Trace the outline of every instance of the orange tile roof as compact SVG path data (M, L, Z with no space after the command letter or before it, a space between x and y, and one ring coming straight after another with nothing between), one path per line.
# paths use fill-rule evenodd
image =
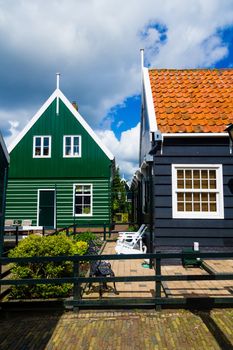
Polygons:
M233 122L233 69L193 69L187 70L153 69L149 69L149 74L158 128L163 133L216 133L223 132L227 125Z

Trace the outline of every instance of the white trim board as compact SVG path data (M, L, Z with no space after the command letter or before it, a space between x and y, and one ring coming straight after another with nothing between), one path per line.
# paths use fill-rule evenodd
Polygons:
M58 87L42 106L29 122L24 128L17 136L11 144L10 144L8 148L9 154L16 146L26 134L36 122L55 99L60 98L61 100L66 106L78 121L94 140L103 151L110 160L114 160L114 156L112 154L102 142L92 129L87 123L84 119L79 113L73 106L72 104L65 96L61 91Z
M2 147L5 157L6 158L8 163L10 162L10 158L8 152L3 138L1 132L0 133L0 143Z
M158 130L157 126L155 110L154 105L153 98L150 81L148 68L146 68L144 67L142 71L143 77L143 83L145 94L145 100L149 122L149 126L150 132L155 132Z
M222 164L171 164L172 184L172 219L198 219L200 220L205 219L224 219L224 198L223 177L223 173ZM206 189L193 189L195 188L187 189L177 189L177 170L182 169L193 169L204 170L209 169L207 170L215 169L217 175L216 180L217 184L217 188L213 190L209 188L205 190ZM200 212L194 211L177 211L177 192L184 192L193 193L197 192L204 193L216 193L217 198L216 202L217 206L216 212L209 212L211 211L204 212L198 211Z

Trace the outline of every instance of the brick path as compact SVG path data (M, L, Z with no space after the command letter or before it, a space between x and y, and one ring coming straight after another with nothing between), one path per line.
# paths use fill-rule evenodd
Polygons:
M221 310L215 310L208 313L203 312L195 313L188 311L177 311L164 310L160 312L152 311L107 311L92 312L83 311L79 313L69 312L62 314L40 314L26 315L21 313L4 320L0 320L0 350L7 350L85 350L150 350L154 349L169 350L202 350L233 349L233 309L225 309Z
M205 297L209 296L216 297L232 297L233 291L233 280L228 280L216 281L179 281L163 282L164 289L162 292L162 296L173 297ZM155 286L154 282L118 282L116 283L118 295L114 294L109 282L110 287L109 292L104 292L103 297L106 298L112 298L143 297L148 298L154 295ZM143 267L144 259L139 260L125 260L111 261L112 268L116 276L140 276L153 275L155 274L154 270ZM176 263L172 265L163 265L163 261L161 270L163 275L204 275L208 274L204 269L198 268L185 268L180 264ZM209 267L216 273L233 273L233 260L227 259L223 260L205 260ZM83 299L94 299L99 297L98 291L99 285L94 285L91 291L83 295ZM114 248L116 244L115 242L107 242L103 254L115 254Z

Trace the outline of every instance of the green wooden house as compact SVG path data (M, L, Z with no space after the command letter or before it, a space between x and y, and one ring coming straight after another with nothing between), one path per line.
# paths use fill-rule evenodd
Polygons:
M7 194L6 219L25 220L31 220L32 226L41 226L57 228L67 226L74 223L81 224L110 224L112 166L114 162L114 157L97 136L79 113L73 104L69 102L59 88L59 81L57 88L9 147L11 161Z

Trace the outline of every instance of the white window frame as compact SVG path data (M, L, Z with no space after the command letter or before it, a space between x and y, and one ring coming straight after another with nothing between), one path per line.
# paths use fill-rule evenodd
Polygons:
M172 210L173 218L194 219L224 219L224 212L223 179L222 164L205 164L207 165L199 164L172 164ZM177 210L177 192L195 192L195 189L185 190L181 190L177 189L177 170L187 170L185 169L212 170L216 170L216 190L212 190L208 189L207 191L203 191L202 189L197 189L196 192L212 192L216 193L216 200L217 210L214 212L182 212Z
M64 135L63 138L63 158L80 158L82 153L82 147L81 149L82 143L82 139L81 135ZM73 151L74 141L74 137L78 137L79 139L79 152L78 154L74 154ZM70 155L66 155L66 139L67 137L71 137L71 153Z
M73 216L76 217L88 217L93 216L93 184L87 183L77 183L73 184ZM90 186L90 194L91 198L90 203L90 213L86 214L76 214L75 211L75 190L76 186Z
M51 158L51 136L49 135L37 135L33 136L33 158ZM45 154L40 155L36 155L36 138L41 138L41 149L43 153L44 147L44 138L48 138L49 140L49 150L48 155L43 155Z

